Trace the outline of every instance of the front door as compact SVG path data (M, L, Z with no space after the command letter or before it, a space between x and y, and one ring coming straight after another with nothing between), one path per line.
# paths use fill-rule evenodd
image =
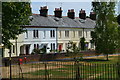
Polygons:
M26 45L26 55L29 55L29 45Z
M62 51L62 44L60 44L59 47L59 51Z

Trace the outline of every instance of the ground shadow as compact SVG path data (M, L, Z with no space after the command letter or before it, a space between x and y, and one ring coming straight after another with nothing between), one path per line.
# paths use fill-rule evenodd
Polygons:
M82 59L81 61L88 62L92 62L97 61L97 62L101 61L105 62L103 61L109 61L109 60L97 59Z

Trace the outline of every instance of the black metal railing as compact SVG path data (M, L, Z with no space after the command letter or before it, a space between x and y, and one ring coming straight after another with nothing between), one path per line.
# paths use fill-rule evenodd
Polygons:
M45 62L41 62L26 64L14 65L10 66L12 67L12 78L14 79L18 79L23 80L24 77L24 80L43 80L41 79L48 80L59 80L63 79L66 80L64 79L73 80L119 80L120 76L120 64L118 63L113 64L91 63L84 63L77 61L76 62L72 61L43 61ZM3 69L2 74L3 72L3 78L9 78L9 66L7 67L2 67Z

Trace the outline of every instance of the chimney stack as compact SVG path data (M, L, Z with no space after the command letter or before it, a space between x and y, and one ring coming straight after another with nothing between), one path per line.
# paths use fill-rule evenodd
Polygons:
M90 19L95 20L96 20L96 13L94 12L90 12Z
M43 6L45 7L41 7L39 11L40 11L40 16L42 16L47 17L48 13L48 11L47 6Z
M70 11L69 9L67 14L69 18L74 19L75 18L75 14L74 9L71 9Z
M59 8L55 8L54 14L55 12L55 17L62 18L62 11L61 7Z
M86 15L85 10L83 10L81 9L79 14L79 18L84 19L86 19Z

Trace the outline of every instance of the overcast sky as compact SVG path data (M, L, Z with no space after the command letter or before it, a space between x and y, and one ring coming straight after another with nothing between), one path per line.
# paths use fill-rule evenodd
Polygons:
M78 17L79 16L79 12L82 8L83 9L86 11L86 15L89 16L90 13L92 8L91 4L92 3L88 1L86 2L32 2L31 5L32 9L32 13L39 14L40 14L39 9L40 11L40 7L45 6L47 5L48 7L48 15L54 15L54 9L57 8L62 7L63 13L62 14L63 16L67 16L67 13L68 9L74 9L75 11L75 16ZM118 4L116 7L116 15L118 12Z

